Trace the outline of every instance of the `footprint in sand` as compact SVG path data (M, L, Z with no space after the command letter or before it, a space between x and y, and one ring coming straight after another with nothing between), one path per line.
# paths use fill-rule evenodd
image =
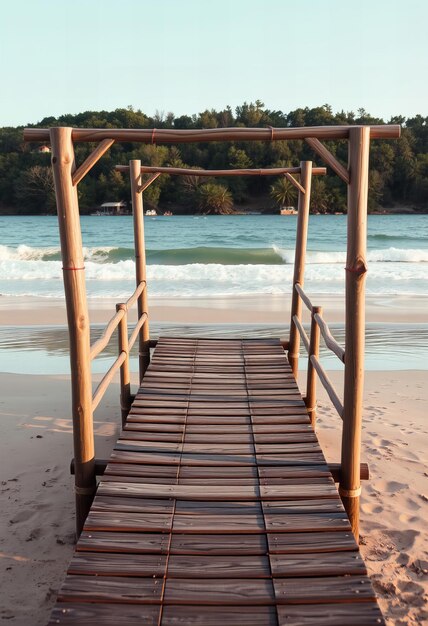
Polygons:
M391 539L394 543L396 547L399 551L406 551L410 549L414 545L416 538L420 535L419 531L409 529L404 531L388 530L385 531L385 535Z
M414 524L419 523L420 519L418 516L410 515L404 513L400 513L398 520L402 522L408 524Z
M377 481L377 488L380 492L387 493L393 495L400 491L409 489L409 485L406 483L401 483L397 481Z
M363 503L361 506L362 512L368 515L374 514L378 514L382 513L383 509L383 507L374 503Z
M9 520L10 525L11 524L17 524L28 521L30 519L35 515L35 511L30 510L26 510L24 509L16 514L14 517Z

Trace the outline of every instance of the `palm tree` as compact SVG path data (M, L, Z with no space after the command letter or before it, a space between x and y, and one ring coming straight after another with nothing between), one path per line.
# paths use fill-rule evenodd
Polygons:
M233 213L233 199L229 190L222 185L215 183L206 183L199 186L196 191L198 208L203 212L207 214L228 214Z
M320 213L327 213L329 207L329 203L328 196L326 188L326 184L324 180L318 178L314 178L312 182L311 189L311 208Z
M271 187L270 194L274 200L280 207L289 206L294 206L296 198L296 189L290 181L284 177L280 177Z

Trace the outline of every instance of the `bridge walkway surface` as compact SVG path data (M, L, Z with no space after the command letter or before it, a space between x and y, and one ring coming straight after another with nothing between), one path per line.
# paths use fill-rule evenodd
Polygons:
M299 390L279 340L215 340L162 337L159 342L103 476L48 625L56 624L106 625L302 626L360 626L385 624L350 525Z

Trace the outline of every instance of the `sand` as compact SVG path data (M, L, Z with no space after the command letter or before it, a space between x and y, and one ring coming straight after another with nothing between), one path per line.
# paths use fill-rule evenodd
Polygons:
M72 553L74 537L74 506L69 464L72 454L72 436L70 416L70 386L67 376L0 374L0 415L2 430L0 441L0 470L2 505L0 509L0 568L1 620L15 626L42 625L46 623ZM364 399L364 434L362 460L369 463L372 479L363 485L361 529L363 554L388 625L416 626L428 621L428 538L426 530L428 515L428 498L426 454L428 447L428 425L426 421L428 398L427 371L368 372ZM46 302L8 301L0 297L0 322L10 324L64 324L64 304L60 301L48 310ZM120 418L117 383L110 387L95 416L96 453L99 458L107 456L117 435ZM205 302L158 303L153 305L152 315L157 320L180 322L182 315L195 315L195 321L235 321L221 304L215 309ZM340 457L340 420L321 391L319 409L318 434L329 461L338 461ZM241 321L253 321L263 314L262 299L251 299L249 303L237 298L233 311L241 311ZM403 321L406 310L402 303L396 303L395 309L368 313L392 321ZM261 322L276 322L284 316L280 300L271 303ZM98 302L94 322L110 318L112 308ZM412 308L412 321L427 321L423 316L424 302ZM340 372L331 372L330 377L341 391ZM340 322L339 303L334 313ZM304 376L302 372L301 387L304 391Z
M199 323L225 323L288 324L290 316L290 297L260 294L259 296L211 297L170 299L165 297L149 298L150 317L156 321L194 324ZM67 323L64 299L0 296L0 325L38 325L55 324L62 325ZM381 296L370 295L367 297L366 318L367 322L382 322L389 323L400 322L427 323L428 297L420 296L412 299L410 308L408 298L397 296ZM323 304L325 318L329 323L344 322L344 296L322 294L311 298L313 305ZM89 312L91 323L104 323L114 314L116 299L88 299ZM130 319L134 319L135 307L130 314Z

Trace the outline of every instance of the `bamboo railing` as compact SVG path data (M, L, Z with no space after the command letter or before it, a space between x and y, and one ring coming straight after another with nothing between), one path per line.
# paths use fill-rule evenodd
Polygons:
M107 324L101 337L91 345L90 352L90 356L91 360L97 357L105 348L109 343L115 330L119 327L118 340L118 356L99 383L92 397L92 411L95 411L118 370L120 369L120 392L121 404L122 424L124 424L127 416L131 407L130 377L129 354L139 335L141 330L148 321L148 315L145 311L139 316L136 324L130 337L128 337L128 310L137 300L144 291L146 287L146 281L142 281L128 300L124 303L120 303L116 305L116 313Z
M343 419L343 405L330 380L319 360L319 339L320 333L323 338L326 346L332 352L344 363L345 361L345 351L335 339L331 333L329 328L322 315L322 308L318 306L313 306L310 300L299 283L296 283L295 290L300 298L311 314L311 326L310 337L308 337L299 318L295 314L293 317L293 322L299 333L308 355L307 392L305 400L311 419L312 426L315 428L316 416L316 387L314 383L314 372L316 372L327 393L340 417Z
M76 508L76 528L79 536L95 493L97 461L94 454L93 412L115 374L120 369L122 418L130 405L129 352L134 342L139 341L139 376L141 381L150 359L150 348L155 342L150 339L148 315L142 191L162 173L198 176L275 175L279 172L257 170L207 171L198 170L150 168L135 160L122 167L130 171L134 227L136 274L136 290L127 303L117 305L115 314L107 325L101 338L91 346L77 190L78 184L114 142L141 142L149 144L224 141L258 141L303 140L348 186L348 232L346 276L345 350L336 342L323 318L321 308L312 306L303 289L311 184L312 175L325 173L325 168L313 168L311 161L301 162L299 168L283 168L282 174L298 189L298 213L289 341L283 343L295 377L298 372L299 345L301 339L309 353L306 404L315 425L316 377L320 378L343 421L341 456L339 491L356 537L358 536L360 483L362 472L360 463L364 352L364 289L366 266L366 229L369 143L371 139L394 139L400 137L400 125L352 126L348 125L296 128L226 128L185 130L167 129L96 129L57 127L48 129L28 128L24 130L24 140L31 142L50 142L52 147L52 163L56 196L70 343ZM339 399L319 361L319 343L321 335L330 350L345 364L343 404ZM92 394L91 362L106 346L117 327L120 354ZM348 140L348 166L341 163L321 142L327 140ZM74 142L99 142L91 153L77 168L74 155ZM127 310L136 300L138 309L138 320L130 338L128 334ZM311 330L309 338L301 323L302 302L311 310ZM143 183L142 174L149 174L149 179ZM294 174L301 174L298 182Z

